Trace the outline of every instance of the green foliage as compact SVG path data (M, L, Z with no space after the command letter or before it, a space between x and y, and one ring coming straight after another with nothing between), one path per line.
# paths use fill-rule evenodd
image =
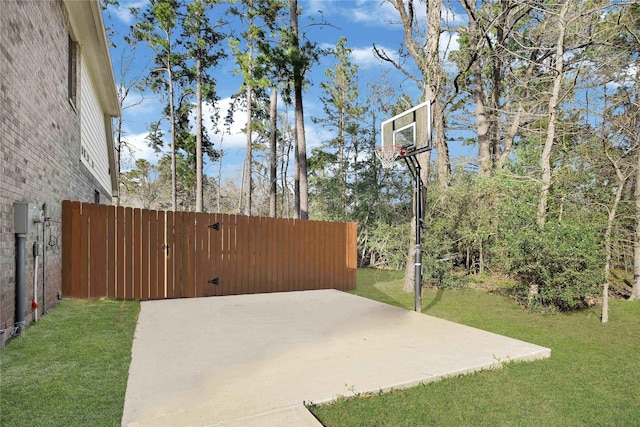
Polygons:
M378 267L389 268L399 270L403 268L406 261L407 252L410 242L410 227L408 222L403 224L390 224L385 221L379 220L372 224L368 233L368 238L361 246L361 250L368 255L368 264L373 267Z
M571 224L548 224L543 231L533 228L519 230L514 239L510 241L509 255L510 263L508 272L514 275L522 284L515 289L516 298L523 304L529 304L533 309L538 305L545 307L552 307L562 310L571 310L588 307L594 305L604 279L602 267L604 262L599 233L589 225L573 223ZM530 301L529 288L532 284L538 287L538 293L532 305Z
M423 280L423 286L432 287L439 289L445 289L458 288L464 286L464 279L453 274L453 259L450 252L450 247L435 239L424 239L422 245L422 258Z

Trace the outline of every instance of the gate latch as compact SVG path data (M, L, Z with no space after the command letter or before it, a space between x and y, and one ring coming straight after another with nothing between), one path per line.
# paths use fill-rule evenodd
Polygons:
M217 276L216 278L209 280L208 281L209 284L212 284L218 286L219 284L219 279Z
M219 231L219 223L215 223L215 224L208 225L208 228L213 229L217 231Z

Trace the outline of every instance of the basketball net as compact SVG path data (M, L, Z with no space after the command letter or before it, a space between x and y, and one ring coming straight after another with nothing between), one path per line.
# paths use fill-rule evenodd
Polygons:
M403 154L401 146L391 145L384 145L380 146L375 146L375 153L381 164L384 169L391 169L395 161L399 156Z

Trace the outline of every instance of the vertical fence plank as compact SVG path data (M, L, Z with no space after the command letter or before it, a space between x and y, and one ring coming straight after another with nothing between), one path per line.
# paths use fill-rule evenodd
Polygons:
M357 272L357 265L358 259L357 250L357 223L351 221L348 228L349 239L349 244L348 253L349 261L347 266L349 277L349 285L348 290L356 290Z
M150 210L148 216L148 270L148 290L147 299L154 300L158 298L158 288L159 284L158 269L158 253L160 250L158 240L159 227L158 222L158 212L154 210Z
M183 214L184 216L183 229L184 233L183 238L186 245L184 247L183 266L184 285L183 292L181 296L186 297L195 297L195 231L196 221L194 212L188 212Z
M341 228L340 223L331 223L333 231L333 237L330 243L333 250L332 276L333 276L331 284L332 288L338 287L340 280L340 266L343 259L343 251L344 247L342 243Z
M279 255L281 258L279 263L282 273L282 278L278 286L278 292L283 292L288 290L292 272L291 269L292 259L291 255L292 251L292 247L294 243L292 238L292 234L290 230L292 227L293 219L287 218L283 220L281 231L280 229L281 234L278 240L283 243L282 251Z
M263 280L265 292L273 292L276 282L275 265L273 261L273 253L278 252L278 245L275 237L277 220L264 218L262 238L260 241L261 247L260 247L262 263L264 270L264 276Z
M222 259L222 252L224 232L224 224L222 220L222 215L218 214L214 214L211 218L211 224L218 224L218 230L212 229L208 229L209 243L209 255L207 267L207 281L218 277L218 284L207 284L208 286L209 295L222 295L221 290L224 278Z
M325 267L325 279L328 287L333 286L333 255L330 251L325 249L325 261L324 259ZM327 223L325 230L325 244L327 248L332 243L330 243L333 238L333 232L331 223Z
M305 290L309 289L308 285L309 277L309 251L308 249L310 244L309 231L309 220L300 221L301 242L300 254L301 278L300 286L297 290Z
M324 286L320 279L320 270L318 262L319 258L319 253L325 248L322 244L323 240L319 233L319 228L322 223L318 221L310 221L310 237L311 243L308 249L310 253L310 257L309 260L311 272L310 285L310 289L324 289Z
M193 287L194 293L194 297L200 297L204 296L205 287L202 282L203 280L203 260L204 246L203 241L206 234L206 225L204 230L202 227L207 221L207 215L202 213L196 212L195 214L194 235L194 259L193 263L194 267L194 283Z
M236 273L237 257L236 251L237 245L236 233L237 231L236 223L237 215L228 215L228 233L226 233L227 243L227 249L225 263L225 271L227 278L227 284L225 288L225 295L233 295L237 293L236 289L238 286L238 277Z
M226 214L220 214L218 217L220 224L221 239L220 244L220 261L219 270L213 275L219 277L219 286L216 295L229 295L229 289L231 281L231 277L229 269L229 262L230 230L231 226L230 215Z
M184 218L183 212L174 212L174 246L175 250L173 251L174 259L173 276L174 284L173 289L174 291L173 298L181 298L183 295L184 280L183 267L183 256L185 239L184 238L183 222Z
M195 297L195 224L195 212L188 212L186 215L186 221L184 224L184 228L186 235L186 241L187 245L185 248L185 258L183 274L185 275L185 282L184 297Z
M247 238L246 242L248 251L247 255L248 257L247 262L248 266L247 271L247 279L245 293L261 293L261 285L257 278L257 269L259 268L256 250L256 240L260 238L259 234L260 230L260 217L253 217L247 216Z
M317 277L318 270L317 267L317 253L320 248L320 239L317 238L316 234L316 230L319 223L318 221L309 221L308 228L308 233L309 245L306 249L308 254L308 279L309 281L307 285L309 289L321 289Z
M211 257L211 241L214 237L212 233L220 233L209 226L216 223L215 215L211 214L201 213L198 216L198 228L196 234L196 247L197 251L196 258L198 262L196 266L196 296L202 297L215 295L215 286L208 281L214 278L209 271L209 264L212 262Z
M125 208L121 206L116 209L116 284L115 297L119 299L124 299L125 297L125 245Z
M244 275L243 294L255 293L256 288L253 279L256 266L255 257L254 231L255 221L256 217L244 216L245 225L244 226L244 230L245 262Z
M106 205L86 204L87 214L90 218L89 224L89 254L90 258L89 261L90 269L88 276L91 291L90 298L101 298L106 297L107 254L106 253Z
M299 252L299 245L297 231L297 224L299 220L293 219L289 221L289 226L286 230L287 238L291 243L288 249L288 272L285 281L287 285L284 290L287 291L291 291L296 290L297 282L297 273L298 269L297 266L298 260L297 255Z
M81 202L80 207L80 259L79 280L74 283L75 287L72 292L74 294L82 298L90 298L91 289L89 279L90 260L89 235L88 227L89 228L90 215L85 214L85 206Z
M287 238L291 243L288 248L288 252L287 256L288 258L287 268L288 266L287 276L285 279L286 284L285 291L292 291L296 289L297 275L297 270L296 265L298 261L297 254L299 252L296 229L298 220L292 218L289 222L289 227L287 227L286 232Z
M295 223L295 232L297 245L295 253L295 278L293 291L305 290L305 285L306 267L305 263L306 255L305 247L306 220L297 220Z
M241 287L241 281L242 279L238 270L241 257L238 251L240 247L239 240L239 223L240 215L232 215L231 218L232 222L230 230L229 241L230 246L229 249L229 267L231 276L229 290L228 288L229 295L235 295L240 293Z
M150 292L150 223L150 211L144 208L141 212L141 217L140 221L141 227L140 233L141 245L140 251L141 257L141 272L140 276L141 280L141 287L140 300L148 300Z
M300 220L293 219L289 221L290 226L287 230L288 238L291 242L288 256L289 260L288 267L288 278L286 279L287 285L284 291L293 291L297 289L298 273L298 265L299 244L298 240L299 236L297 232L298 223Z
M116 298L115 292L117 280L116 279L116 206L107 206L106 214L107 254L107 267L106 290L106 297L111 298Z
M175 274L174 270L176 249L175 242L175 212L168 210L166 218L166 240L165 244L166 250L166 289L165 298L176 298L175 285L174 278Z
M80 255L80 230L78 226L80 219L80 202L63 201L62 220L62 242L63 252L62 256L63 260L63 277L62 292L65 297L73 297L78 298L82 296L75 295L74 291L78 286L75 282L79 281Z
M133 278L134 274L133 269L134 244L133 233L133 209L129 207L125 207L124 224L124 266L125 270L123 288L123 298L130 300L134 298L134 291Z
M155 299L161 299L166 298L167 270L166 272L167 261L166 257L167 251L165 246L166 244L166 212L159 210L157 218L158 228L156 253L157 273L157 281Z
M309 270L308 272L309 254L308 248L309 246L309 220L298 221L298 230L300 237L300 247L298 252L300 272L298 288L295 290L308 290Z
M293 290L295 291L304 290L306 268L305 263L305 226L306 220L299 220L295 222L295 230L297 245L294 264L295 266L296 276Z
M269 218L264 217L260 217L258 235L255 240L256 254L256 280L260 293L271 292L269 267L268 263L269 243L269 230L272 225Z
M348 277L346 273L347 259L347 244L348 240L346 223L339 223L338 232L339 243L338 250L339 256L338 260L337 273L338 279L335 285L338 289L345 290L347 284L346 282Z
M140 300L142 296L141 271L142 269L141 255L142 237L141 212L139 208L134 208L132 214L133 227L132 232L133 233L132 240L132 256L133 260L132 283L133 294L132 295L132 299L136 300Z
M244 216L238 215L234 215L235 220L233 229L231 242L232 244L231 258L230 259L234 278L232 288L231 286L232 295L242 294L244 261L245 261L244 256Z
M246 283L247 261L247 247L246 243L247 225L247 217L243 215L236 215L236 227L235 225L236 237L235 264L235 272L236 280L234 292L234 295L240 295L244 293Z
M327 235L326 224L322 223L322 241L320 250L318 252L318 259L319 279L322 285L322 289L326 289L331 288L328 278L327 266L328 252L330 251L330 247L327 243Z
M328 242L335 251L330 252L331 256L331 264L330 268L331 274L331 287L335 287L338 280L337 274L338 270L337 265L338 267L340 256L340 246L338 236L339 230L335 223L330 223L331 233L331 238L329 242Z
M278 270L279 268L278 278L279 278L276 290L278 293L286 290L287 283L289 272L289 247L291 243L287 233L289 219L282 219L280 222L280 226L278 232L278 240L281 246L278 256Z

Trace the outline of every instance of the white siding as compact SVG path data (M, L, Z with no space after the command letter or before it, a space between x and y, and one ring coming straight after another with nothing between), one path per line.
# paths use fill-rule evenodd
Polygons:
M98 101L91 77L83 59L81 62L81 89L80 93L81 133L81 161L93 175L100 184L110 195L112 194L111 181L111 177L109 171L109 166L108 147L103 112Z

